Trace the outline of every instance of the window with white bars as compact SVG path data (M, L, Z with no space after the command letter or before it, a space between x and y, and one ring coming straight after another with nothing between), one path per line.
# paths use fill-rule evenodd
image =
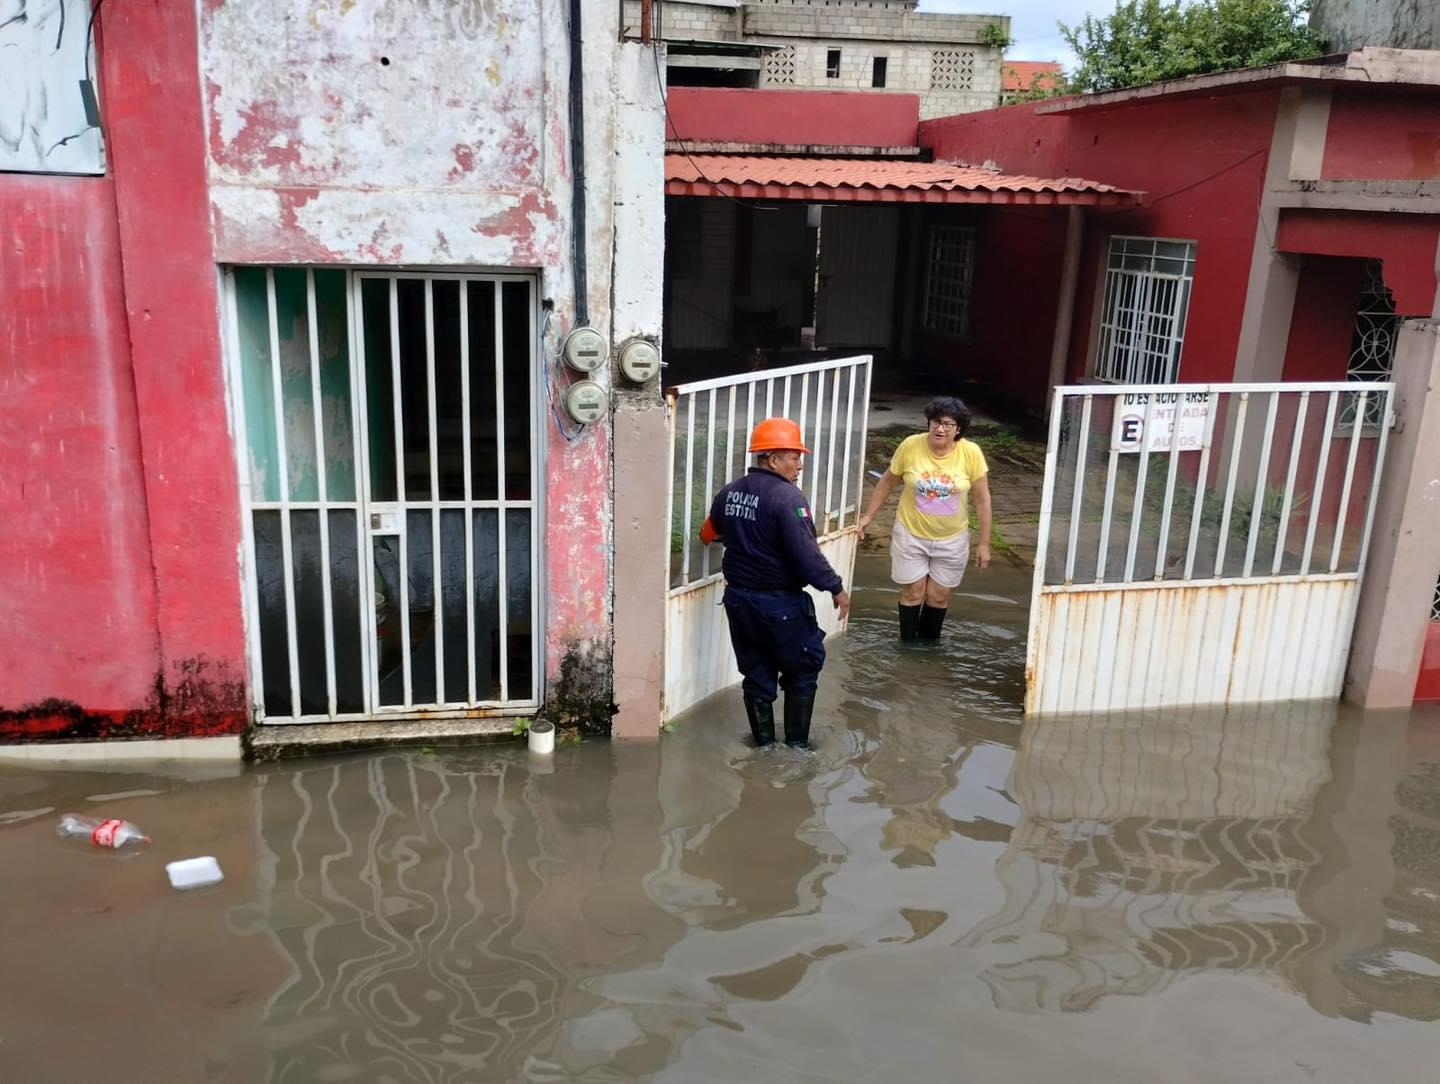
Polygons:
M1108 382L1146 384L1175 382L1178 378L1184 332L1193 279L1196 250L1195 242L1154 238L1119 236L1110 239L1095 374L1096 379Z
M1437 581L1435 593L1432 601L1431 616L1431 621L1440 621L1440 581Z
M974 86L975 63L976 51L969 49L948 48L932 50L932 61L930 87L936 90L972 90Z
M932 226L930 230L923 326L929 330L960 339L968 337L968 327L975 244L975 231L973 227L949 226Z

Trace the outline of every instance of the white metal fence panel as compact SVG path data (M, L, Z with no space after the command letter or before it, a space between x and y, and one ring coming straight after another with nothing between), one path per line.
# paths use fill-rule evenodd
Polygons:
M765 417L784 416L797 421L810 451L797 484L809 499L822 551L849 585L853 579L858 511L861 498L872 357L865 355L696 382L668 390L673 477L668 520L672 537L669 597L667 601L665 715L671 718L702 699L739 681L721 602L724 585L720 572L720 546L702 546L697 535L715 494L748 468L747 438L754 425ZM816 595L816 613L827 635L840 629L830 598Z
M1057 388L1052 418L1037 554L1027 672L1026 711L1031 714L1335 697L1339 691L1387 441L1392 384L1294 383L1284 384ZM1348 416L1386 419L1386 425L1355 425L1341 420Z

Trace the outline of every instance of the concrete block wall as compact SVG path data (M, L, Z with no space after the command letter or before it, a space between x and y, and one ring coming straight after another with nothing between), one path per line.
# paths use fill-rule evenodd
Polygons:
M858 38L880 41L954 42L981 43L987 26L994 25L1008 35L1010 27L1009 17L1001 15L966 15L916 14L908 10L870 6L827 4L819 3L772 4L747 4L743 9L743 31L745 36Z
M732 5L678 2L671 2L656 5L654 11L654 31L658 37L668 41L687 40L722 41L737 40L740 34L739 7ZM623 36L638 37L641 23L640 0L625 0L622 10Z
M932 86L933 46L893 42L844 40L784 42L768 39L775 44L793 44L795 58L793 82L780 83L762 75L761 86L785 86L799 89L872 90L873 60L879 55L888 59L885 91L919 94L922 119L993 108L998 104L1001 82L1000 50L982 46L956 46L974 49L973 76L969 88L939 88ZM838 79L827 76L827 53L836 48L842 54Z

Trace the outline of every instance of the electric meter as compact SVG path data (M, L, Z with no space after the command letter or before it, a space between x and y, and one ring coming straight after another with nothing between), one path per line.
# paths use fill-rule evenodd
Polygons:
M659 352L653 344L643 339L637 339L626 344L620 352L619 365L622 375L627 379L637 384L642 384L649 380L659 371L661 364Z
M569 387L565 394L564 403L568 414L576 421L582 424L589 424L599 421L604 415L608 406L607 394L596 382L588 380L581 380Z
M608 354L606 341L602 335L591 327L578 327L568 334L561 349L564 360L570 367L583 372L591 372L597 369L606 361Z

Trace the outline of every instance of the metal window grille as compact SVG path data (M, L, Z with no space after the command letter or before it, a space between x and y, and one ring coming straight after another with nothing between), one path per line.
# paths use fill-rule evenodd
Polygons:
M975 246L975 230L971 227L936 226L931 228L923 320L923 326L930 330L958 338L966 338L968 329Z
M1178 378L1185 325L1193 279L1196 249L1195 242L1150 238L1118 236L1110 241L1095 377L1103 381L1134 384L1174 383Z
M930 88L936 90L974 90L975 61L975 51L970 49L952 49L934 49L931 54L931 71Z
M1430 616L1432 621L1440 621L1440 580L1437 580L1436 590L1433 597Z
M1367 264L1367 279L1357 312L1346 376L1347 381L1364 382L1389 381L1392 375L1397 335L1401 319L1396 313L1392 292L1385 286L1381 260L1369 260ZM1356 420L1358 398L1348 394L1340 418L1342 426L1353 425ZM1379 401L1372 398L1368 402L1363 425L1377 426L1381 419Z

